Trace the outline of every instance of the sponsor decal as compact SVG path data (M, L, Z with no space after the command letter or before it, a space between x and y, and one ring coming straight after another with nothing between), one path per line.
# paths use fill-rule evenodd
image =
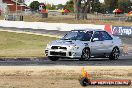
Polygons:
M131 35L132 37L132 27L120 26L113 26L112 29L113 34L118 35Z
M120 86L119 85L124 86L127 85L125 86L130 86L131 84L131 80L125 79L101 79L97 80L99 79L95 80L90 79L90 74L83 69L85 68L82 68L82 74L80 78L79 77L79 81L81 85L82 86L95 85L109 85L107 86L116 85Z
M105 25L105 28L104 29L111 34L116 35L128 35L132 36L132 27L128 26L117 26Z

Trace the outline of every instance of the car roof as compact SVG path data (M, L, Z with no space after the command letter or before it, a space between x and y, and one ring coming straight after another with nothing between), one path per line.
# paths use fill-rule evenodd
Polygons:
M104 31L106 30L98 29L75 29L73 30L71 31Z

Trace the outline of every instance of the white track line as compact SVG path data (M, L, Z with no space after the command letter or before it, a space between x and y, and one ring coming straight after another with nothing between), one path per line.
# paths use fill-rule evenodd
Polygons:
M18 31L6 30L0 29L0 31L8 32L19 33L31 34L35 35L39 35L44 36L53 37L60 38L60 36L53 35L45 34L36 33L28 32Z

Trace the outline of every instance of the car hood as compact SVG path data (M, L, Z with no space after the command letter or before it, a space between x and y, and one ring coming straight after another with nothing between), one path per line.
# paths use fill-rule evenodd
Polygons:
M86 44L90 43L89 42L77 40L54 40L56 41L52 41L50 44L50 46L64 46L68 47L73 46L80 46Z

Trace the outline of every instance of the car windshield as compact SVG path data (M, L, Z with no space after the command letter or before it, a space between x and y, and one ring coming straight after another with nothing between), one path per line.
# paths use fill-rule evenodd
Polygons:
M90 40L92 36L92 31L87 31L89 32L83 31L72 31L68 33L60 40L77 40L86 41L90 41Z

